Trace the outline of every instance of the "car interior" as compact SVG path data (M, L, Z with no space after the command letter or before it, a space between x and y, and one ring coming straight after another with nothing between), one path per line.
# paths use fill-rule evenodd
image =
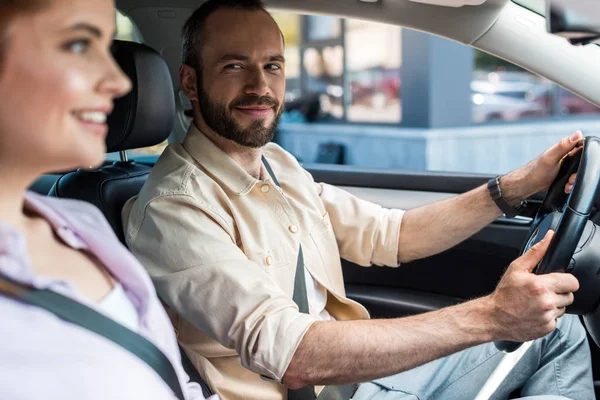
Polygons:
M104 213L120 240L124 241L120 212L125 201L139 192L158 156L139 159L127 154L128 150L155 145L167 139L172 142L181 141L191 120L185 112L189 106L183 101L178 87L177 72L180 64L179 35L184 22L199 4L200 0L116 0L117 9L132 20L143 38L143 44L115 40L112 54L133 82L133 91L115 102L115 109L108 121L107 152L119 152L121 160L108 162L98 169L56 172L42 177L30 188L39 193L91 202ZM269 9L361 19L393 24L438 35L473 47L510 61L557 83L596 104L600 104L600 80L596 78L600 67L600 46L573 46L566 39L547 33L546 18L510 0L465 1L421 0L265 0ZM362 268L343 260L344 278L348 296L366 306L374 318L400 317L434 310L492 292L506 268L519 254L527 238L534 216L543 201L544 192L531 198L521 216L514 219L501 218L456 247L437 255L395 268ZM304 164L315 180L344 188L359 197L387 207L409 209L462 193L486 183L492 176L476 174L375 169L348 165ZM590 339L596 390L600 394L600 351ZM599 223L600 214L594 220Z

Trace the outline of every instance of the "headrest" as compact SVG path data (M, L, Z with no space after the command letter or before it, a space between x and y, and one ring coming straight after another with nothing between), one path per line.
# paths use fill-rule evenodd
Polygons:
M175 119L175 104L174 93L170 74L166 62L156 51L145 45L132 42L114 40L111 51L118 64L132 81L132 89L130 93L114 101L114 109L107 119L109 130L106 140L107 152L114 152L156 145L167 139L172 130Z

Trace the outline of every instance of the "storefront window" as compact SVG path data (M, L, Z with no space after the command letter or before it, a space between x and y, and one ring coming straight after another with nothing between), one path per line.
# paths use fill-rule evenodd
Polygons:
M308 41L319 41L336 39L341 36L341 21L339 18L328 16L306 16L307 36Z
M309 118L317 118L323 121L338 121L342 119L344 115L343 102L343 84L342 80L343 70L343 47L340 45L319 48L309 47L304 52L304 67L307 74L307 91L312 98L312 101L318 101L320 104L320 115L309 116Z
M272 15L279 26L284 37L285 43L285 49L284 56L286 60L285 70L286 80L286 92L285 99L286 103L291 104L299 99L301 95L301 74L300 55L301 15L292 13L282 12L273 12Z
M348 20L346 24L345 46L347 54L346 64L348 77L349 98L347 116L348 121L359 122L382 122L397 123L401 121L400 76L400 69L402 61L401 44L401 27L356 20Z

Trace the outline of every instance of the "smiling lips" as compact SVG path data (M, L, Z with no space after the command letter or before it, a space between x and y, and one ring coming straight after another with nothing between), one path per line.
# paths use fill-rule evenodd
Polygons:
M96 110L92 111L84 111L74 112L73 114L80 124L88 131L96 135L105 137L108 132L108 127L106 123L107 119L107 115L111 112L109 111L100 111Z
M271 114L273 108L269 106L262 106L256 105L258 106L236 107L237 110L251 117L256 118L265 118Z

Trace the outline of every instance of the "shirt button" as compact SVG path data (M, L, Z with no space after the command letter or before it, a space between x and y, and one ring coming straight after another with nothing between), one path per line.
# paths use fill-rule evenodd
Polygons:
M289 226L289 228L290 232L295 233L299 232L298 231L298 227L295 225L293 224Z
M267 256L265 262L267 266L271 266L273 263L273 257L271 256Z
M262 192L265 193L269 192L270 188L268 184L267 186L266 184L262 186L261 189Z

